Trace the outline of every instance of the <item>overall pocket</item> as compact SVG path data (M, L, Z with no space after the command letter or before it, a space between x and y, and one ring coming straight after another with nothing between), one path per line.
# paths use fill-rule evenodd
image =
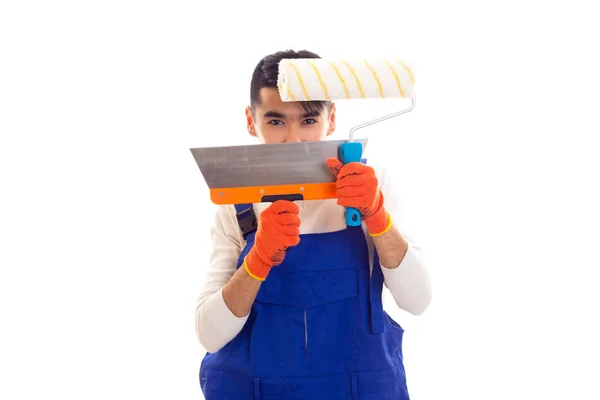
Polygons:
M319 376L350 372L354 358L354 341L357 288L357 272L354 268L293 272L273 270L256 297L258 305L257 318L261 318L263 322L255 326L252 333L252 347L256 352L271 344L270 350L276 358L266 357L277 363L283 376ZM267 366L259 365L263 370Z

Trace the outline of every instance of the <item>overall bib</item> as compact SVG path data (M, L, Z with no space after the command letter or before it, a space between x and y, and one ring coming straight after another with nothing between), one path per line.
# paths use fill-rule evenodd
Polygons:
M376 250L374 254L373 272L370 278L369 252L362 226L326 233L301 235L300 245L288 249L283 263L273 268L261 287L244 328L232 341L215 353L208 353L203 359L199 375L201 388L207 400L282 400L286 399L351 400L409 400L402 354L403 329L384 312L382 302L383 277ZM253 244L255 232L248 221L256 218L251 204L236 205L239 221L247 243L238 260L238 269Z

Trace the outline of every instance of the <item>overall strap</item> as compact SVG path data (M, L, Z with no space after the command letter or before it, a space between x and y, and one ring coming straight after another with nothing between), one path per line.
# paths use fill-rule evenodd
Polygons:
M374 249L373 265L369 287L369 299L371 315L371 329L372 333L381 333L385 331L383 306L382 299L382 294L384 282L384 278L380 263L379 257L376 249ZM362 158L360 163L367 164L367 158Z
M257 219L252 204L235 204L236 214L237 221L242 233L244 238L247 242L253 239L253 234L254 234L257 229ZM248 237L249 235L252 235L249 239Z
M371 327L372 333L381 333L385 331L384 322L384 315L382 299L382 293L384 281L384 278L379 259L376 249L374 249L374 256L371 277L369 287L369 297L371 316Z

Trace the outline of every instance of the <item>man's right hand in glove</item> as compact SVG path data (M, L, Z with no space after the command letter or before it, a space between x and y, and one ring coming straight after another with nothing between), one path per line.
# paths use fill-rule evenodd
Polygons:
M260 214L259 222L257 231L255 235L255 241L253 246L244 260L244 267L250 276L261 281L265 280L273 266L277 266L283 262L285 255L285 251L290 247L298 245L300 240L300 228L299 207L295 204L289 201L279 200L272 204Z
M260 214L254 243L244 260L243 268L239 268L224 287L222 292L223 300L231 312L238 317L244 317L248 315L254 302L262 283L266 278L272 268L282 263L285 257L285 252L289 247L296 246L300 241L300 229L299 206L289 201L280 200L272 204Z

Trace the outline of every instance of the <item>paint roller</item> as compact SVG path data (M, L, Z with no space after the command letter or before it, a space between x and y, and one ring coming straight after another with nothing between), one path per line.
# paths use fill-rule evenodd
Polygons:
M361 142L354 141L354 133L359 129L407 113L415 108L415 100L414 87L415 81L413 72L405 63L397 58L390 59L330 60L318 58L282 59L278 66L278 91L283 102L302 101L331 101L335 100L409 98L411 102L409 107L394 113L363 123L352 128L349 134L349 140L340 145L340 157L342 163L360 162L363 150ZM361 222L359 210L349 207L346 211L346 225L351 226L359 226Z

